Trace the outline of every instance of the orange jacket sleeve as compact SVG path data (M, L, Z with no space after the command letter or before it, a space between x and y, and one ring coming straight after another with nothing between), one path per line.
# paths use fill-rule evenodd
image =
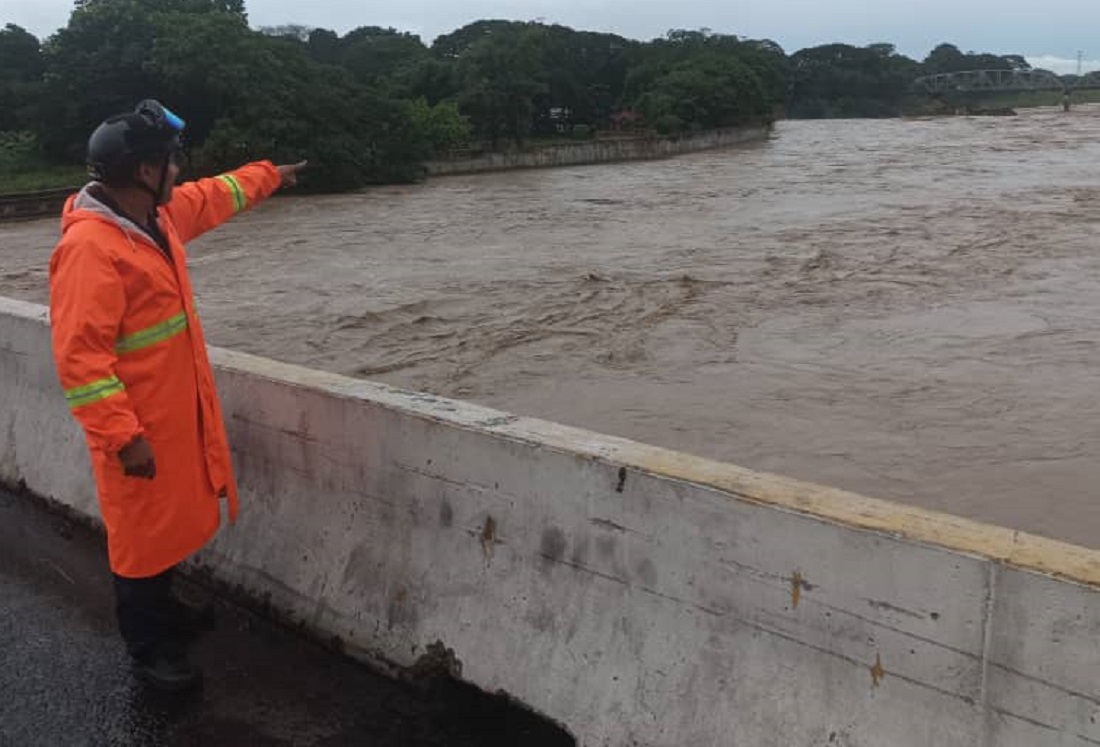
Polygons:
M276 167L269 161L261 161L245 165L237 170L214 177L186 183L174 189L172 199L164 208L183 242L187 242L224 223L236 214L253 206L268 197L281 186L281 177Z
M51 334L56 367L66 399L73 414L85 430L91 446L113 454L144 432L123 385L117 376L115 347L121 320L125 311L125 295L122 282L110 256L96 245L75 242L61 245L50 262L50 286Z

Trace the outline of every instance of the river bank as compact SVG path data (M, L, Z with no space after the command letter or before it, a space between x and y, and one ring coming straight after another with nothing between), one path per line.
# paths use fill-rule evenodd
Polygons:
M433 177L534 168L550 168L664 158L766 140L774 127L769 123L750 127L722 129L674 136L657 136L625 137L593 141L556 143L522 150L483 153L473 157L428 162L425 166L427 175ZM69 194L79 189L79 185L68 188L6 193L0 188L0 222L40 218L58 213Z
M768 122L755 125L668 136L650 135L638 137L627 137L579 142L557 143L536 148L499 152L488 152L474 156L432 161L425 164L430 177L536 168L550 168L666 158L681 155L765 140L770 136L774 125Z

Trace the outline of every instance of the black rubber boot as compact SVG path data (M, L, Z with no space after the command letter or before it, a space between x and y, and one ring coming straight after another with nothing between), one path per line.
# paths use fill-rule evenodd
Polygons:
M191 664L182 652L161 649L150 655L133 659L134 673L144 683L154 689L165 692L182 692L198 689L202 684L202 671L196 666Z

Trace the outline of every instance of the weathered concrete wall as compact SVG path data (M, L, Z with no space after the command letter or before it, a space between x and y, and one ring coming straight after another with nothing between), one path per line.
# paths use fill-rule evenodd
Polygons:
M68 198L76 189L60 189L28 193L0 195L0 222L20 220L37 219L49 216L56 218Z
M772 130L771 126L759 126L708 131L700 133L675 137L662 137L570 143L545 147L532 150L500 153L489 153L466 159L432 161L426 164L428 175L439 176L531 168L556 167L663 158L766 139Z
M415 664L437 641L453 651L464 678L490 691L503 690L568 726L584 745L744 745L748 747L1041 747L1099 744L1100 553L530 419L224 351L214 355L244 494L243 519L198 559L221 579L246 588L322 634L341 637L355 656L402 667ZM80 437L65 410L51 367L46 319L40 307L0 299L0 475L89 513L96 511Z

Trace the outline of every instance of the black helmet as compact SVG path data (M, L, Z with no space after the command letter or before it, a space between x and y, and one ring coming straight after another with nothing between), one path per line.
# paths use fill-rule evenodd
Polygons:
M103 122L89 138L87 160L89 174L93 179L117 186L122 186L129 182L137 165L145 161L166 160L174 154L182 150L180 135L185 126L182 120L155 100L150 99L141 102L132 113L114 116Z

